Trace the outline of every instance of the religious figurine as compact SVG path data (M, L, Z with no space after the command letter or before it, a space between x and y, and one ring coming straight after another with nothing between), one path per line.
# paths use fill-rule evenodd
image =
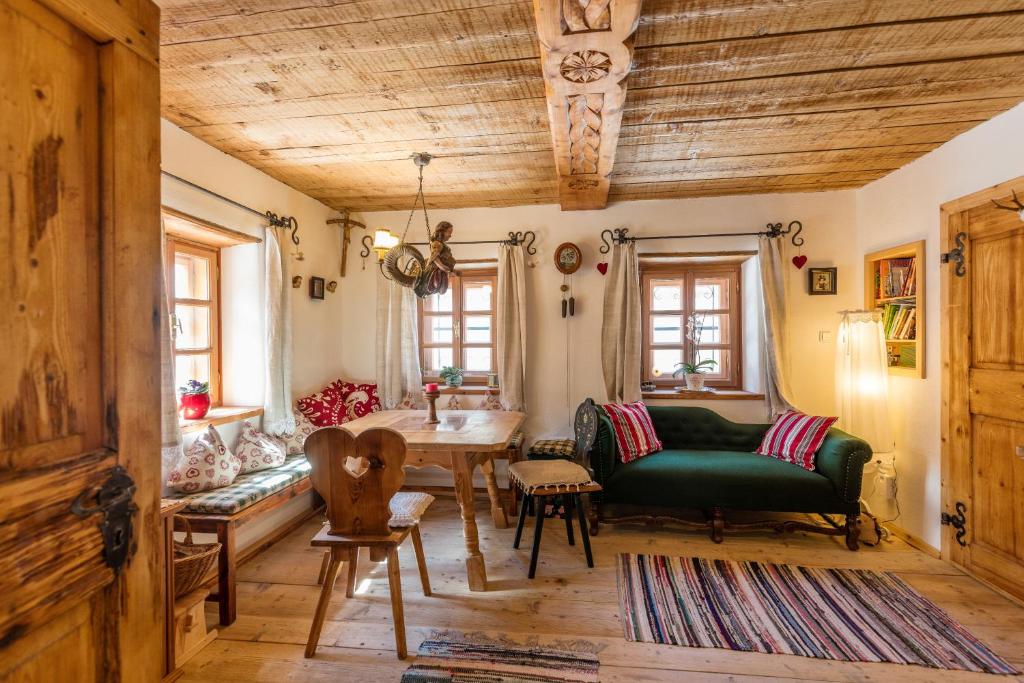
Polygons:
M417 296L424 298L433 294L442 294L447 293L450 275L458 275L455 269L456 261L447 243L452 237L453 228L452 224L446 221L438 223L430 240L430 253L416 283L414 290Z

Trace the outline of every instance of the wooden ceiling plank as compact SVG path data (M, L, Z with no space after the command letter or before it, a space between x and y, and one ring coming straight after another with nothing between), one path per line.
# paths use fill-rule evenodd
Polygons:
M606 202L626 91L626 80L632 64L632 37L639 19L641 0L534 0L534 11L539 41L549 120L562 210L602 209Z

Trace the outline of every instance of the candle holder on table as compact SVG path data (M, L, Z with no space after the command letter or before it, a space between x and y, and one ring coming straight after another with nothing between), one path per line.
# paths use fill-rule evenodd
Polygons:
M424 392L424 397L426 398L428 407L428 415L425 421L426 424L439 424L440 421L437 415L436 406L436 401L441 395L437 385L429 386Z

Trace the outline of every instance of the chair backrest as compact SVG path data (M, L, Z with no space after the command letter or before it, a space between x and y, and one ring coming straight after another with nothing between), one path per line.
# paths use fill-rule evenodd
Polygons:
M573 460L589 468L588 455L595 441L598 429L598 417L596 405L592 398L587 398L577 408L574 420L574 433L576 444L576 449Z
M406 454L406 442L399 432L381 428L368 429L356 438L340 427L326 427L315 432L305 441L305 454L311 466L310 478L315 489L325 499L331 534L355 536L382 536L390 534L388 523L391 516L389 505L391 499L404 483L405 475L403 468Z

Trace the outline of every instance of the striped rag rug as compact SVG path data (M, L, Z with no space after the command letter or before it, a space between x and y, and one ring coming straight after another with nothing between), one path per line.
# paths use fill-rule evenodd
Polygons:
M904 663L943 669L1005 674L1019 673L930 601L892 573L635 554L619 554L617 574L621 615L627 640L645 642L777 654L786 654L841 661Z
M598 662L596 653L504 644L442 638L428 638L420 645L415 662L403 675L400 683L598 683Z

